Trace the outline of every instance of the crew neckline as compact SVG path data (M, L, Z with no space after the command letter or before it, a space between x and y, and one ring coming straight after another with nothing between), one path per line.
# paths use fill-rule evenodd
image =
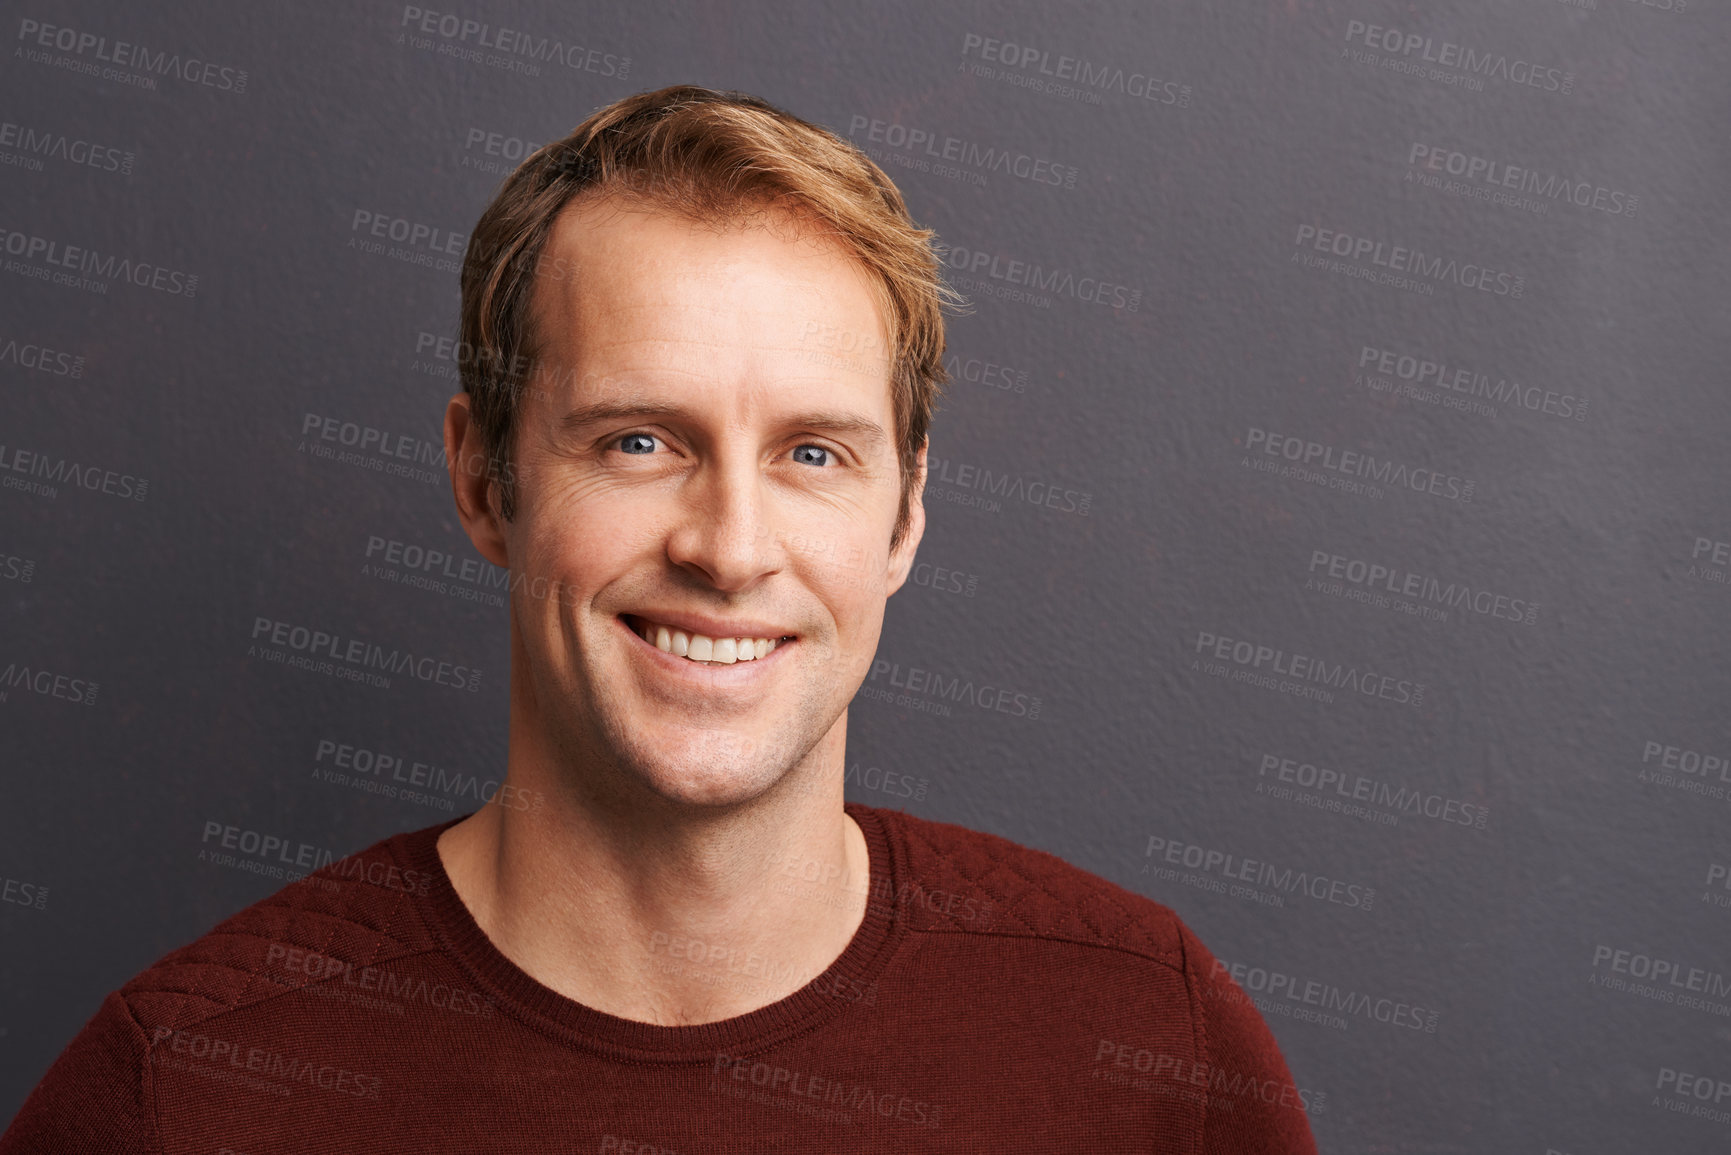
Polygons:
M422 899L424 919L444 951L506 1012L573 1046L636 1061L710 1062L718 1052L740 1055L809 1030L862 1004L829 992L869 989L895 952L902 930L897 904L878 897L896 894L902 856L879 809L848 801L843 809L859 825L868 849L868 899L863 920L844 950L821 975L786 997L744 1014L706 1024L666 1026L622 1018L586 1005L542 984L501 952L480 927L452 885L436 846L440 834L471 815L396 836L398 857L428 878L428 893Z

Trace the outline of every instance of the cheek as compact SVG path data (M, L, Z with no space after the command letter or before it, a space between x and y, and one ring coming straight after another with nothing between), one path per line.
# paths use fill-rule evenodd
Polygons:
M533 466L525 471L519 492L513 557L525 568L566 571L575 566L590 567L594 562L621 552L632 525L641 525L642 517L632 517L624 502L593 481L586 481L573 470Z
M589 584L604 582L606 573L616 570L631 553L631 546L617 524L577 513L566 517L538 519L533 526L526 527L521 555L523 568L533 573L557 577L562 581L586 589Z
M513 600L517 611L530 620L542 620L560 616L585 602L608 566L612 543L603 529L582 516L554 517L544 507L529 513L520 509L509 544L513 586L519 597Z
M888 557L886 544L878 542L878 535L871 532L857 532L838 542L832 555L813 558L810 575L840 606L850 607L855 614L881 611L886 589Z

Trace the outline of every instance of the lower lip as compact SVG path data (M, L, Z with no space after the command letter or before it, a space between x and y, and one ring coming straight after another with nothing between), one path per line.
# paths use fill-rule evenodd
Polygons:
M762 677L768 676L768 667L775 665L783 653L798 643L779 640L771 653L764 657L729 664L695 661L663 650L646 640L622 618L616 616L616 620L641 651L646 651L649 659L670 672L701 686L749 686Z

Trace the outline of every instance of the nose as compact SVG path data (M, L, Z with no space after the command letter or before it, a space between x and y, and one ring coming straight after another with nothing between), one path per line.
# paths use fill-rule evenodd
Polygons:
M773 497L754 457L748 452L714 456L704 462L696 474L681 481L677 496L680 508L667 542L667 555L671 563L700 577L711 587L726 592L742 591L780 567L774 547Z

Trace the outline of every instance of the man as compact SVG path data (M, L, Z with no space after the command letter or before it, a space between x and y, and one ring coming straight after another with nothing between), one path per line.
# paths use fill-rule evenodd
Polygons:
M843 801L847 707L873 660L887 598L904 584L922 535L926 433L943 373L940 266L889 179L843 140L749 97L678 86L621 100L524 162L480 220L463 271L464 391L448 403L445 438L458 514L478 551L511 574L511 699L506 787L475 815L382 841L245 910L112 993L23 1108L0 1151L1032 1151L1313 1152L1307 1108L1258 1012L1168 909L1047 855L993 836Z

